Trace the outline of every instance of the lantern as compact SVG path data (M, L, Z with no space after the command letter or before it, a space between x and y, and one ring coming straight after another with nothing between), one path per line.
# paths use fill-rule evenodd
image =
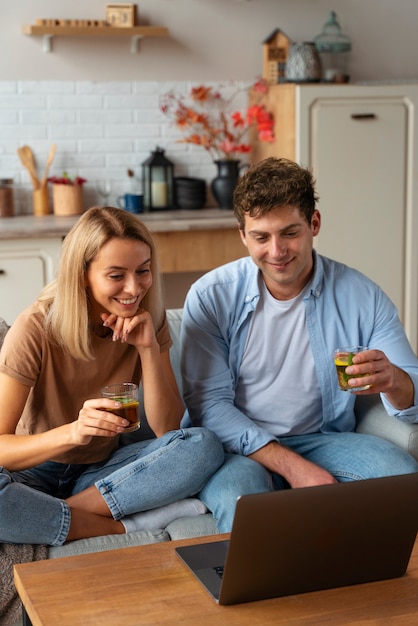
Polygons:
M164 155L164 149L157 147L150 157L144 161L142 165L143 183L144 205L145 211L172 209L174 208L173 193L173 165Z

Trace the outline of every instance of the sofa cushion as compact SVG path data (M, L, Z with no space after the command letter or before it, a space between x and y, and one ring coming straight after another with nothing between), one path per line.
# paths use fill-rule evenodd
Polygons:
M7 323L4 319L0 318L0 349L3 342L5 336L9 329L9 325Z

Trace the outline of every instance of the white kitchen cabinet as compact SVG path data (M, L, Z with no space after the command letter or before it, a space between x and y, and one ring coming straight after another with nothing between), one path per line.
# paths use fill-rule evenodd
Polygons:
M418 260L417 251L418 223L417 124L418 84L369 85L306 85L284 84L271 86L267 99L267 107L274 114L276 141L272 144L254 142L252 160L257 161L268 156L283 156L298 161L301 165L311 167L317 181L322 227L314 245L320 253L348 264L364 272L382 287L395 303L413 348L418 350Z
M53 279L61 248L62 238L58 238L22 239L1 240L0 247L0 315L8 324L12 324L19 313L35 300L41 290L49 281Z

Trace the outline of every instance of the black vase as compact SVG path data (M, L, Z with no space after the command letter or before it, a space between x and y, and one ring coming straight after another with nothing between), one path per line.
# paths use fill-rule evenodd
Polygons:
M211 185L212 192L217 203L220 209L227 209L231 210L233 207L233 193L239 177L239 160L218 160L214 162L218 169L217 176L212 180Z

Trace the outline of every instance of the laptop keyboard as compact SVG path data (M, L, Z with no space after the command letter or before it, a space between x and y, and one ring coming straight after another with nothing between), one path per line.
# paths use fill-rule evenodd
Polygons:
M224 571L224 566L215 566L217 567L213 567L213 569L218 576L222 579Z

